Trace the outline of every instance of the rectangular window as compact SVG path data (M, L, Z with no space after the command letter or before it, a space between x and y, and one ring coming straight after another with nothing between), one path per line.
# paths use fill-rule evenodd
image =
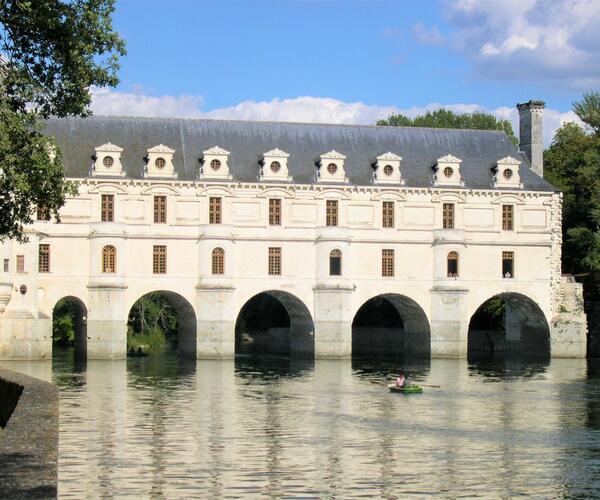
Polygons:
M502 251L502 278L514 278L514 252L510 251Z
M338 226L338 200L326 200L326 226Z
M382 277L394 277L394 249L382 249Z
M114 222L114 195L101 195L101 222Z
M4 272L9 272L9 259L4 259Z
M38 271L41 273L46 273L50 272L50 244L39 244L39 252Z
M384 201L382 207L382 224L383 228L394 228L394 201Z
M281 263L281 247L269 247L268 254L268 275L281 275L282 268Z
M24 273L25 271L25 264L24 255L17 255L16 260L16 272L19 273Z
M167 257L167 247L164 245L153 245L153 274L165 274L167 271L166 259Z
M167 200L166 196L154 196L154 223L166 223L167 209Z
M506 231L513 231L513 223L514 219L513 215L514 213L514 209L513 205L502 205L502 229Z
M46 207L40 206L37 210L37 220L40 221L50 221L51 217L50 216L50 212Z
M443 229L454 229L454 204L450 203L443 203Z
M222 220L222 199L219 197L209 197L209 224L221 224Z
M281 225L281 199L269 199L269 225Z

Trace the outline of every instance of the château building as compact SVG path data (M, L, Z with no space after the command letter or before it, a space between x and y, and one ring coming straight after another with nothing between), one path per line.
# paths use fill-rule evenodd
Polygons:
M150 292L162 292L178 310L180 351L197 359L229 357L243 349L285 351L293 356L342 357L378 350L407 356L460 357L493 341L503 352L561 357L586 356L586 328L579 285L561 275L561 192L543 179L542 101L520 104L520 147L516 147L503 132L493 131L154 118L104 117L53 119L47 125L63 156L67 176L77 185L78 195L68 199L57 222L41 206L36 223L27 228L28 243L6 241L0 247L0 359L51 357L52 315L56 303L67 296L76 310L76 345L89 358L123 358L126 354L127 319L134 302ZM505 301L505 333L501 340L477 330L471 318L493 296Z

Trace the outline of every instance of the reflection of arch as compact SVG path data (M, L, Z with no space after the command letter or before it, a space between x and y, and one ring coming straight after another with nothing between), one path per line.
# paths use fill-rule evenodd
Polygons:
M430 340L431 336L429 322L423 309L413 300L403 295L390 293L376 296L364 303L357 312L352 323L352 345L353 355L359 356L408 354L426 357L430 357Z
M146 293L141 296L130 305L128 316L130 315L133 308L138 301L144 298L155 294L166 298L176 311L177 315L177 345L179 353L187 357L196 359L197 327L196 315L192 305L186 298L174 292L165 290L159 290Z
M102 273L116 273L116 248L112 245L105 245L102 250Z
M249 299L240 310L235 324L236 348L236 353L261 353L282 354L297 357L314 357L314 324L310 312L304 303L298 298L290 293L278 290L270 290L258 294Z
M225 253L223 248L218 247L212 250L212 275L224 275L224 261Z
M76 358L86 358L87 354L87 307L81 299L73 296L66 296L57 301L53 309L52 315L53 323L53 345L61 345L60 343L56 344L63 329L68 329L68 321L65 325L65 318L70 317L71 319L74 336L73 345ZM63 348L69 344L62 344Z
M550 329L543 311L535 301L528 297L519 293L508 292L498 294L485 301L475 312L470 320L468 338L468 356L472 358L495 355L508 356L550 358Z

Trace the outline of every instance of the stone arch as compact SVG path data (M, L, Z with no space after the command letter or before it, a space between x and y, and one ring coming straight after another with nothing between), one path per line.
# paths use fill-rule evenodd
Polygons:
M353 356L389 356L408 355L429 358L431 350L431 334L429 321L424 311L416 301L404 295L392 293L387 293L373 297L362 304L355 315L352 324L352 348Z
M83 300L75 296L68 295L61 298L56 302L52 310L52 325L53 347L57 344L55 336L61 328L56 322L59 321L58 315L62 313L62 315L70 316L74 333L74 337L73 346L76 358L83 359L87 358L87 319L88 309Z
M139 300L152 294L157 294L163 296L173 307L177 314L177 348L179 353L186 357L196 359L197 343L197 322L196 313L193 306L187 298L173 291L159 289L147 292L140 295L130 304L127 310L127 314L128 318L134 306Z
M312 358L314 354L314 324L310 311L303 301L291 293L279 290L269 290L257 294L252 297L243 305L238 314L235 326L235 344L236 354L278 354L293 357Z
M543 311L536 301L525 295L515 292L501 292L484 301L475 311L470 318L468 334L467 349L468 357L474 359L489 356L532 357L545 359L550 357L550 327Z

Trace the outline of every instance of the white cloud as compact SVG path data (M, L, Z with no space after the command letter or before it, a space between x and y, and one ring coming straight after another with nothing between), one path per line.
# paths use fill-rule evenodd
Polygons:
M120 92L108 89L93 89L92 111L99 115L148 116L197 118L231 119L257 121L275 121L354 124L373 124L379 119L384 118L393 113L401 113L411 117L443 107L461 113L481 111L493 114L498 118L510 120L516 133L518 134L518 113L516 108L503 107L492 109L475 104L461 103L448 104L432 103L422 106L402 109L392 105L371 105L360 102L349 103L331 98L305 96L286 99L274 99L270 101L244 101L236 105L205 111L201 108L204 101L202 96L187 95L173 96L169 95L157 96L148 96L141 91L133 92ZM547 107L544 116L544 143L549 145L556 130L566 121L579 121L573 111L563 112Z
M446 0L446 18L453 31L447 38L448 44L471 59L476 70L487 76L502 80L506 79L543 82L568 88L589 89L600 84L600 0ZM415 36L417 40L427 44L426 38Z
M439 32L438 28L434 26L430 28L425 27L422 23L419 22L413 26L412 30L412 34L415 39L420 43L426 45L441 45L444 41L443 35Z

